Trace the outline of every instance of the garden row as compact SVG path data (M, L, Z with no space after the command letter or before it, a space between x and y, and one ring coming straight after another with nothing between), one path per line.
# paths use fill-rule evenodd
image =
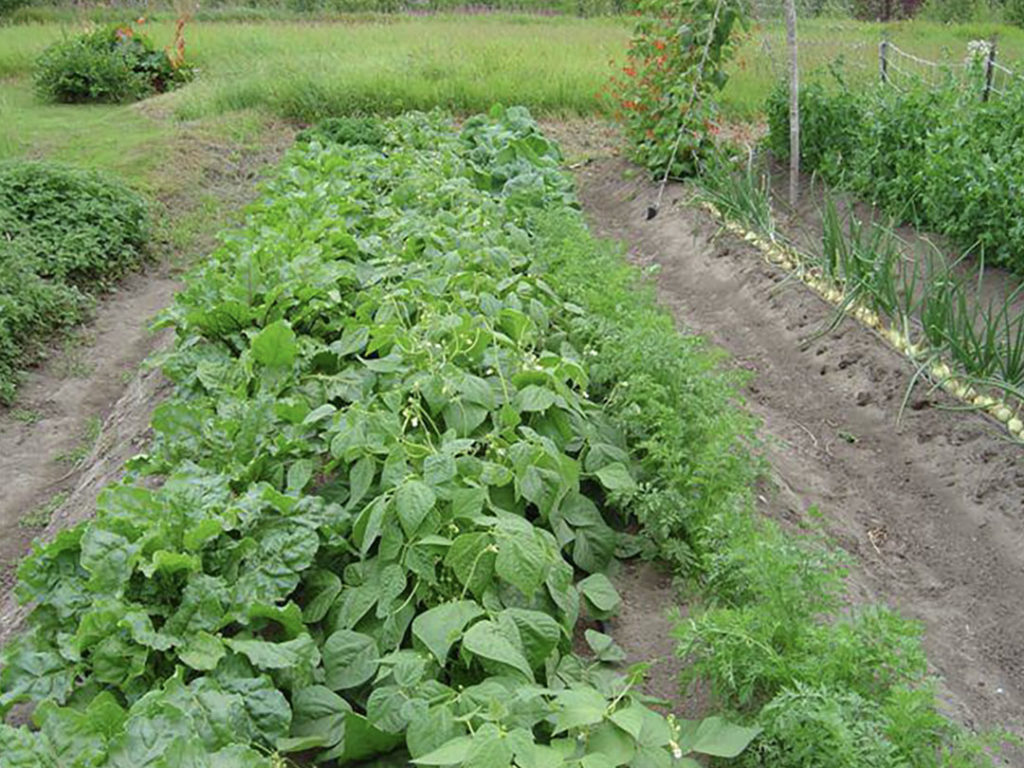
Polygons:
M149 212L145 201L122 184L102 176L33 162L0 164L0 403L10 403L17 387L20 371L37 359L42 345L56 332L79 323L92 304L94 291L103 289L139 262L148 236Z
M459 133L439 115L333 123L328 137L314 132L299 141L241 231L230 233L163 318L178 334L162 363L176 390L153 414L150 451L130 461L128 479L103 491L94 518L38 546L19 571L19 597L35 604L26 629L0 656L0 711L28 701L37 730L0 725L0 766L271 766L277 752L344 764L400 749L420 765L509 766L693 766L689 751L732 757L760 732L739 765L977 766L990 764L981 746L939 715L914 626L882 608L844 609L841 562L813 537L793 537L751 513L749 488L757 470L744 447L752 426L734 404L731 383L699 340L678 334L614 249L589 237L557 152L522 109L467 120ZM680 653L692 662L687 677L708 681L720 704L755 727L743 730L714 717L694 724L659 715L637 688L644 669L616 670L624 652L591 625L576 644L581 620L609 618L620 601L607 574L619 558L654 556L704 589L708 607L679 625Z
M985 102L981 100L984 76L980 61L964 78L951 76L943 87L919 86L899 89L881 84L861 91L813 83L800 90L801 163L805 170L817 173L827 182L850 190L897 218L916 227L948 236L956 246L971 251L974 258L1024 274L1024 214L1017 202L1024 185L1024 134L1018 117L1024 102L1024 88L1014 88ZM779 157L789 157L788 94L781 88L774 90L767 107L770 130L769 145Z
M740 171L727 164L710 164L699 179L701 198L733 231L757 245L770 261L792 271L838 310L826 332L848 314L877 332L918 367L905 394L898 419L919 379L929 381L932 390L940 387L975 409L984 411L1003 424L1016 439L1024 438L1021 403L1024 398L1024 315L1017 309L1021 287L1007 291L1001 297L987 293L978 270L962 269L962 259L950 263L938 250L915 253L885 223L861 221L853 211L841 216L834 200L827 194L822 208L820 246L798 243L777 225L767 170L750 167Z
M977 103L977 94L950 81L947 89L902 92L889 88L860 93L813 84L801 91L801 161L829 182L865 196L897 218L909 219L918 226L942 230L968 249L959 259L949 260L936 248L913 250L896 235L891 221L860 221L852 210L843 218L827 190L822 208L820 248L799 244L777 227L766 170L749 167L742 171L720 160L706 162L699 180L705 199L721 215L759 239L772 260L794 269L842 313L850 313L878 332L919 367L913 382L924 376L962 400L1002 421L1016 438L1024 434L1019 405L1024 396L1024 316L1018 310L1020 286L995 296L982 280L986 265L995 262L1020 270L1017 253L1024 220L1012 204L1012 185L1024 182L1019 169L992 147L1019 141L1006 111L1014 98L1008 97L997 106ZM777 156L788 154L788 105L779 89L769 98L770 147Z
M607 669L622 654L605 635L587 632L593 658L574 655L571 642L582 606L593 619L610 616L620 600L604 572L617 554L634 553L642 544L608 525L639 492L623 433L587 395L592 384L572 324L583 310L563 300L530 266L532 216L566 209L573 197L554 150L520 111L468 122L459 136L439 119L415 115L389 124L383 135L372 123L356 124L361 145L322 147L315 141L297 150L251 220L192 281L165 320L178 330L178 344L163 362L177 395L155 412L152 452L132 462L133 474L162 476L158 489L127 481L103 492L94 521L61 533L21 566L20 595L36 602L28 632L4 651L0 701L5 709L24 698L35 702L39 733L4 729L0 763L11 766L64 754L72 764L178 765L185 755L196 764L255 765L267 763L252 747L351 762L402 746L426 765L669 765L673 752L736 753L754 733L713 721L676 725L649 709L634 691L636 679Z

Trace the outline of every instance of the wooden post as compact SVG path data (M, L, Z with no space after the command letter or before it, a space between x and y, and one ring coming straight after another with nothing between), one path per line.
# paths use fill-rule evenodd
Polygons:
M994 34L990 41L986 57L985 68L985 84L982 96L982 101L987 103L992 88L994 71L994 64L996 53L996 39Z
M888 84L887 58L888 44L887 39L883 38L879 46L879 59L880 77L883 84Z
M786 0L786 14L787 40L790 56L790 106L789 115L790 137L789 201L791 206L796 206L799 194L800 152L799 78L798 54L796 25L797 21L796 8L796 0Z

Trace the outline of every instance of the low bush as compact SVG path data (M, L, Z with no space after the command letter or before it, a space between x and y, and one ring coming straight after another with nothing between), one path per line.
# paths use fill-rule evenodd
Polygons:
M975 72L965 80L952 78L940 88L910 87L899 90L881 85L858 91L814 83L803 88L800 95L802 167L819 174L830 183L850 190L903 221L947 236L961 249L974 249L976 256L1024 275L1024 212L1018 204L1019 191L1024 188L1024 133L1018 117L1024 105L1024 89L1016 88L982 103L979 78ZM779 157L788 157L789 108L785 89L779 88L772 93L767 106L770 130L769 145Z
M109 26L55 43L46 49L36 62L34 77L36 91L41 97L57 102L122 102L135 100L176 88L192 78L194 70L177 55L156 49L151 40L131 26Z
M9 402L15 392L19 370L33 361L40 343L55 332L80 322L91 303L91 293L104 289L139 261L148 236L149 214L145 200L124 185L105 176L38 162L13 162L0 165L0 402Z
M30 0L0 0L0 20L7 16L8 16L18 9L23 7L28 4Z

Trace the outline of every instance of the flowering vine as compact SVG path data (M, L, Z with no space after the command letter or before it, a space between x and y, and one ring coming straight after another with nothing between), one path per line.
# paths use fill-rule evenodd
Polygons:
M713 135L718 131L718 112L712 96L723 88L728 78L724 68L735 53L736 30L748 26L744 0L640 0L637 9L637 19L624 67L611 79L608 90L614 113L622 122L635 160L653 171L683 177L696 174L701 161L713 148Z

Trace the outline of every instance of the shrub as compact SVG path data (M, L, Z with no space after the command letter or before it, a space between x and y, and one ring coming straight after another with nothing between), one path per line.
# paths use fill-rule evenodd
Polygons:
M91 292L104 287L138 262L148 235L148 207L144 200L125 186L104 176L36 162L0 163L0 402L9 402L15 393L18 371L32 362L41 343L54 333L79 323L91 305Z
M10 14L14 11L28 4L29 0L0 0L0 19Z
M35 64L35 90L45 99L61 102L122 102L135 100L178 87L192 78L194 70L180 58L156 49L150 40L130 26L110 26L56 43L45 49Z
M22 256L41 277L58 279L85 288L103 285L120 276L138 261L138 255L148 237L148 207L144 199L125 185L100 173L82 171L45 163L22 161L0 165L0 236L20 245Z

